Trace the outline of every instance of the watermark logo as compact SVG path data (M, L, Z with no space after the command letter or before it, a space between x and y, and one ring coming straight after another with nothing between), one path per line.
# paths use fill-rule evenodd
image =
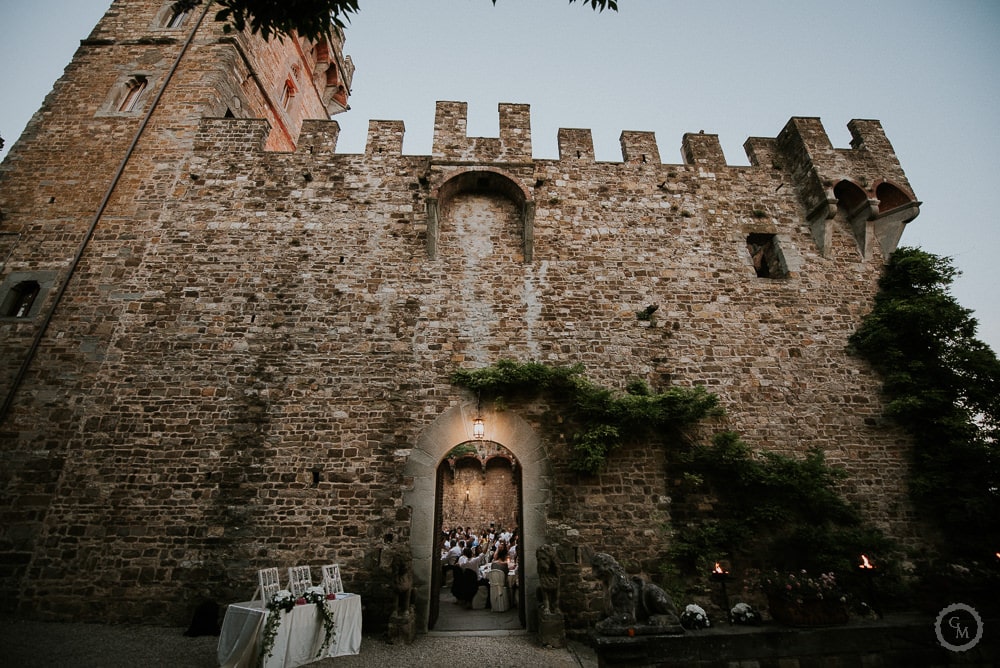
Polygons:
M942 647L954 652L962 652L972 649L981 640L983 633L983 622L977 611L972 607L961 603L957 603L948 606L941 610L935 622L935 631L938 641Z

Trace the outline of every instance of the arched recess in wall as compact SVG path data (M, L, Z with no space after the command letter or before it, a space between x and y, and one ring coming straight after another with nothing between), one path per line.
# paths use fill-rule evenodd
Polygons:
M436 472L440 463L455 446L472 439L472 421L478 416L484 420L487 439L502 445L512 453L519 463L521 470L523 524L520 528L524 550L519 557L520 568L524 569L525 609L528 613L527 623L529 630L537 629L537 619L533 614L537 607L536 594L538 578L535 550L545 541L545 526L551 495L551 474L546 454L539 437L529 424L511 411L495 411L484 406L479 411L476 402L465 402L448 410L422 431L409 455L404 469L405 481L409 487L404 490L403 503L411 509L410 530L410 545L413 557L414 582L418 629L426 632L430 605L432 569L438 567L435 519Z
M520 467L515 456L503 446L491 440L474 440L460 445L451 451L443 462L439 504L442 510L440 526L445 529L458 526L484 528L491 525L506 529L520 527L519 510Z
M521 185L513 176L499 169L493 168L470 168L451 175L440 185L432 190L427 199L428 228L427 233L427 253L429 260L437 259L437 255L441 218L441 212L445 210L450 199L460 194L469 192L499 195L513 201L518 208L522 235L522 249L524 262L531 262L533 253L533 226L535 203L529 190Z
M835 185L833 191L837 202L838 216L842 216L849 226L855 239L863 259L870 259L874 234L872 221L877 215L876 201L872 200L861 186L851 180L843 179Z
M919 215L920 202L898 186L888 181L881 181L876 184L874 192L875 196L878 201L878 212L874 226L874 230L887 262L897 247L905 226Z

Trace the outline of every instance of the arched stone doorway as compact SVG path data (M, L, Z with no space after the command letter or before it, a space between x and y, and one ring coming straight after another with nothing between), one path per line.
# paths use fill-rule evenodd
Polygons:
M411 510L410 544L413 556L415 599L418 630L427 632L431 601L434 570L439 568L436 517L437 473L440 463L454 447L472 439L472 422L478 416L482 417L486 426L485 439L499 444L511 452L517 460L521 471L521 546L520 567L523 571L523 593L527 627L531 630L537 630L536 593L538 585L537 565L534 552L544 540L545 525L551 494L551 477L545 452L537 433L522 419L511 411L478 410L475 402L466 402L449 409L421 433L407 460L405 474L408 487L404 492L404 502Z
M451 450L440 464L437 472L435 526L443 530L471 531L481 536L489 531L501 537L505 532L515 532L522 525L521 508L521 468L512 452L494 441L480 438L460 444ZM473 605L471 609L456 611L455 587L446 587L447 581L442 568L433 568L428 629L441 632L456 632L478 630L510 630L526 627L526 612L523 597L517 594L524 591L524 569L516 569L508 574L507 583L510 587L512 607L502 605L497 609L480 609ZM438 531L437 541L444 540L443 531ZM480 604L492 602L488 596Z

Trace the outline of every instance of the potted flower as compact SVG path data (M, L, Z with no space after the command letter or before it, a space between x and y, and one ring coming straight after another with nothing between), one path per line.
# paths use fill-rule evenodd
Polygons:
M680 622L682 627L688 630L694 630L711 627L710 621L706 612L703 608L695 604L688 604L680 616Z
M751 605L743 602L739 602L732 607L729 614L730 622L735 625L756 625L760 623L761 619L760 613Z

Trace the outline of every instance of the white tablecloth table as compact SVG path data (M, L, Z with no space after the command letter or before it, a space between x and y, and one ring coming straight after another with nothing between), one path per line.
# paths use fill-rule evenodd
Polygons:
M292 668L328 657L358 654L360 650L362 622L361 597L355 594L337 594L337 599L326 602L334 613L335 625L335 637L323 656L317 656L325 636L322 618L315 604L297 605L289 612L274 613L262 607L260 602L239 602L228 606L219 638L217 657L221 668L253 668L257 666L265 623L269 615L279 613L282 617L269 658L264 664L265 668Z

